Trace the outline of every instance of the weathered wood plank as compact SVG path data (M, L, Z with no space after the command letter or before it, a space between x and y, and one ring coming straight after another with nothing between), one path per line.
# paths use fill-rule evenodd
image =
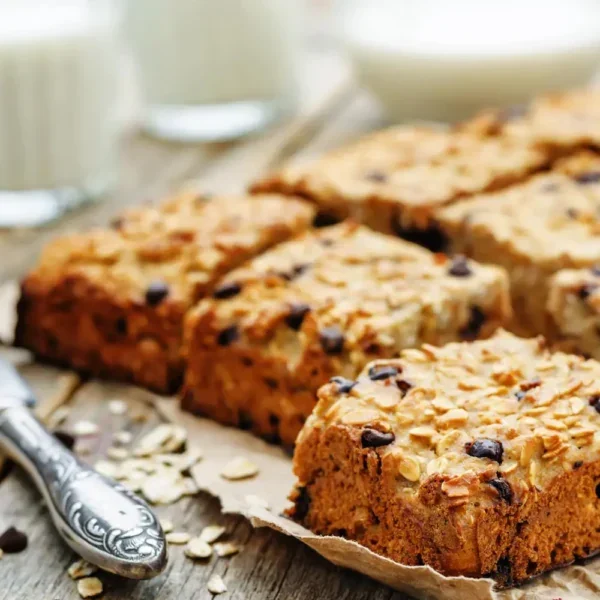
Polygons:
M269 530L253 530L247 521L240 517L220 514L219 502L202 493L198 497L184 499L173 505L155 507L158 514L173 521L178 530L199 533L204 526L215 523L224 524L227 529L224 539L229 539L244 547L239 555L229 558L193 562L184 556L182 547L170 547L170 565L163 575L149 582L131 582L106 574L99 575L105 584L105 600L120 600L128 598L135 600L199 599L212 597L206 589L208 579L214 571L223 577L229 589L223 598L256 599L285 598L343 598L349 600L405 598L372 581L338 569L296 541ZM22 554L6 556L0 562L0 600L22 600L34 598L59 598L63 600L75 600L77 596L75 585L66 574L67 567L76 559L53 529L47 511L34 487L20 470L15 470L0 487L0 530L13 524L28 533L30 540L30 547ZM126 429L138 436L160 422L160 418L146 402L148 395L142 390L116 384L91 382L78 389L70 403L70 413L63 427L66 431L82 418L97 422L102 433L77 446L84 459L92 464L105 453L115 431ZM107 408L108 400L117 398L126 400L131 408L127 415L119 416L110 414ZM141 423L131 415L147 415L147 420Z

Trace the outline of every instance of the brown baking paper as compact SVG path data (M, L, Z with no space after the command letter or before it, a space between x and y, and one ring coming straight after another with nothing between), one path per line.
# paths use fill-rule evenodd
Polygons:
M334 564L358 571L395 589L423 599L451 600L588 600L600 598L600 559L590 561L584 566L573 566L553 572L517 589L494 592L492 580L460 577L444 577L428 566L414 567L404 566L376 554L354 542L338 537L314 535L308 530L280 515L288 504L287 497L294 484L291 458L280 448L266 443L245 432L223 426L206 419L197 418L181 411L176 400L162 398L155 402L157 408L165 419L186 426L191 446L196 445L203 450L205 458L193 468L192 474L198 486L203 490L219 498L224 512L242 514L258 527L267 526L302 541ZM255 478L239 481L228 481L219 475L222 468L235 456L246 457L258 466L261 471ZM269 504L268 510L256 501L257 496Z

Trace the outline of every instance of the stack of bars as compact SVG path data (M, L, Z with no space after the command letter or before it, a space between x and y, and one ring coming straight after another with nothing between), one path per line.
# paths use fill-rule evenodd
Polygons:
M123 214L109 229L69 236L52 243L22 285L15 342L43 358L95 375L133 382L159 392L181 391L183 408L291 447L301 429L294 462L299 481L291 515L318 532L348 536L391 558L410 564L429 564L447 574L494 575L505 586L600 550L600 455L599 364L570 354L551 353L540 340L525 340L495 331L503 327L526 337L542 334L553 348L600 358L600 154L600 95L590 90L542 97L519 109L486 111L451 129L405 126L378 132L307 165L289 165L255 183L247 196L208 198L192 193ZM577 500L564 508L565 490L577 488Z

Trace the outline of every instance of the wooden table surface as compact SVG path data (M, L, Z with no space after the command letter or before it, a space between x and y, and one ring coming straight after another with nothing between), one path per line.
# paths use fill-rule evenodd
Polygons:
M42 229L0 232L0 282L20 278L35 260L43 244L58 234L104 224L123 207L155 199L191 181L207 192L238 191L263 172L291 158L306 159L383 124L376 106L353 85L346 65L335 54L324 51L317 38L308 53L297 115L259 135L233 143L189 146L162 143L134 133L124 138L118 187L111 197L73 212L52 225ZM338 569L298 542L267 529L254 530L244 518L220 515L219 502L205 493L156 510L163 517L168 517L186 531L196 531L211 523L225 524L229 538L245 546L237 556L200 565L184 557L181 547L172 548L168 570L161 576L149 582L132 582L102 574L106 599L157 600L211 598L205 584L212 573L220 573L229 588L219 599L309 599L383 600L408 598L358 574ZM0 532L12 524L29 534L30 547L22 554L6 556L0 561L0 600L67 600L79 598L73 581L66 575L67 568L76 558L54 531L46 509L33 485L18 468L12 468L0 483ZM136 435L158 424L160 417L153 413L145 424L109 414L106 401L117 394L110 383L81 382L72 374L28 362L27 356L10 348L1 352L22 363L22 371L38 393L47 416L49 405L67 400L71 411L63 430L84 417L100 424L103 434L94 439L83 458L91 463L110 446L111 433L126 426Z

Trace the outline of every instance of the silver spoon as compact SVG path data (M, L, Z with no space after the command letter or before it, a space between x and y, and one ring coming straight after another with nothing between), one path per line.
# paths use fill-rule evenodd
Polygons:
M99 474L78 459L44 428L28 409L34 402L33 394L12 365L0 358L0 448L29 473L45 499L55 526L68 545L85 560L107 571L132 579L145 579L155 577L163 571L167 563L166 541L157 517L144 501L122 485Z

